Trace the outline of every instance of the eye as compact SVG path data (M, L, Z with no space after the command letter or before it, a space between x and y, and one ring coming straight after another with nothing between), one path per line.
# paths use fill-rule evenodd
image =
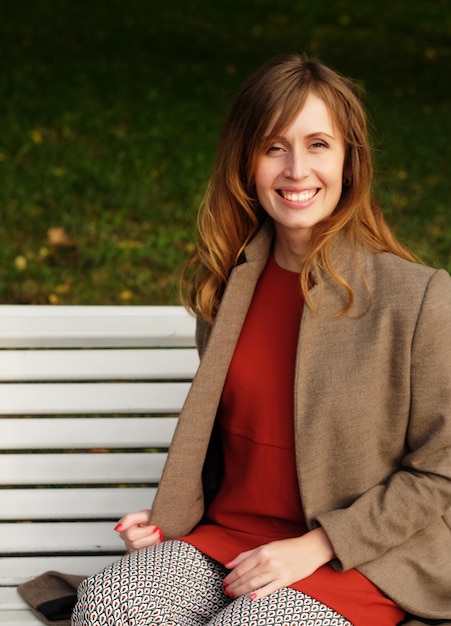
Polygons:
M266 151L267 154L276 154L280 153L284 151L284 149L282 146L278 145L272 145L268 147Z
M322 141L316 141L309 146L314 149L328 148L328 144L326 142Z

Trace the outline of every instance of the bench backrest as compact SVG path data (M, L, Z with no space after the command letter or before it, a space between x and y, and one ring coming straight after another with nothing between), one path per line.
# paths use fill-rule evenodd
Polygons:
M13 585L50 569L79 574L91 574L125 550L113 529L118 518L126 512L150 507L181 406L185 398L198 363L194 340L195 321L180 307L102 307L0 306L0 515L0 584Z

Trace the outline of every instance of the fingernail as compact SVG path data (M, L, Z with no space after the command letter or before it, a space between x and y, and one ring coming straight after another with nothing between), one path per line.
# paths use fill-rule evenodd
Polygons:
M254 592L250 593L249 596L250 600L255 600L257 596L258 595Z
M117 532L122 530L123 526L123 524L122 523L118 523L114 528L114 531L118 531Z
M163 542L164 538L163 535L163 531L160 529L158 529L159 536L160 542Z
M224 580L222 583L223 586L226 587L227 587L229 583L228 582Z
M233 592L226 589L225 588L224 594L225 592L225 595L231 598L235 598L235 594Z

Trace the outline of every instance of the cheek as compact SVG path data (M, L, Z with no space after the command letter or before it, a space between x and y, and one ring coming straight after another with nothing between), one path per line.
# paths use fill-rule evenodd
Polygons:
M269 166L261 167L261 166L256 169L254 177L254 183L258 194L265 193L270 187L271 189L274 179L274 174Z

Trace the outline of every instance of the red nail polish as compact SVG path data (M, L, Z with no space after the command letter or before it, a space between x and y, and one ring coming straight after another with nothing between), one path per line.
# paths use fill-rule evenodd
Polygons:
M159 536L160 542L163 542L164 539L163 532L161 529L158 529Z
M117 531L118 532L122 530L123 526L123 524L119 523L114 527L114 531Z
M227 588L225 587L227 587L229 583L228 582L224 580L222 583L223 587Z
M226 589L224 592L228 597L232 598L232 599L236 597L234 593L233 592Z
M250 600L255 600L257 596L258 595L254 592L250 593L249 596Z

